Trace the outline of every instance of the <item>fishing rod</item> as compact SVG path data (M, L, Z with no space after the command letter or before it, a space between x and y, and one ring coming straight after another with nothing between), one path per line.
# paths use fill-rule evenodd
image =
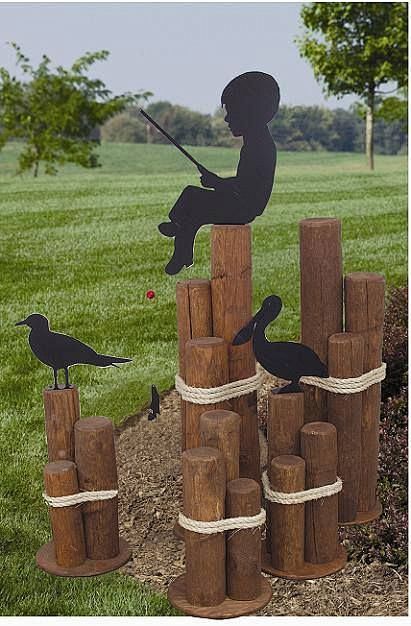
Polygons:
M195 165L201 174L207 169L203 166L169 134L148 114L144 110L140 108L139 111L148 121L151 124L159 131L187 158Z

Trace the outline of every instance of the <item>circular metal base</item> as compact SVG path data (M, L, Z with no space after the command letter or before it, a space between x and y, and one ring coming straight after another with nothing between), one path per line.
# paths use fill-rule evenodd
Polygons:
M120 550L118 555L110 559L103 559L95 560L87 558L83 563L77 566L69 568L63 567L57 564L55 556L55 551L53 541L42 546L38 551L36 555L36 563L39 568L50 574L67 577L79 577L94 576L113 571L117 569L128 561L131 555L131 551L127 543L124 539L120 538L119 543Z
M339 526L350 526L364 524L369 523L379 518L382 513L382 507L381 503L378 498L374 507L368 511L363 512L361 511L357 512L357 514L354 520L346 522L339 522Z
M261 575L261 593L255 600L234 600L228 597L219 605L206 607L193 605L186 600L185 589L185 575L181 575L170 584L168 591L168 598L173 606L188 615L215 619L232 618L251 614L256 612L268 604L272 596L272 589L270 583L265 577Z
M303 580L314 579L330 575L344 568L347 562L347 554L345 548L340 544L338 545L336 558L332 561L327 563L316 564L305 562L302 567L292 571L287 571L287 572L274 568L271 563L271 555L266 552L264 543L263 545L262 560L262 570L274 576L291 580Z

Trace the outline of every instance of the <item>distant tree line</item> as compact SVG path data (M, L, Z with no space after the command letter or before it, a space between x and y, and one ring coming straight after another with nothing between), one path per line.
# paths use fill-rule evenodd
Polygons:
M314 151L318 150L356 152L363 152L365 141L365 121L361 110L357 107L353 107L349 110L339 108L332 110L318 106L295 106L283 105L270 125L270 130L276 142L278 149L293 151ZM223 110L219 110L213 115L196 112L179 105L174 105L166 101L159 101L146 105L146 111L179 142L186 145L221 146L230 147L238 145L239 141L232 136L224 120ZM137 107L130 106L126 110L107 121L101 128L101 137L103 141L131 143L167 143L166 139L148 124L140 115ZM378 116L375 121L375 149L378 154L398 154L407 150L407 126L405 120L386 121Z

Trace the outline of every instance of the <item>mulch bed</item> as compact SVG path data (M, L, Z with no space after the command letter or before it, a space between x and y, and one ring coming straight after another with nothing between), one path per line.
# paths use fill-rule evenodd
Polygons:
M129 542L132 549L132 558L121 571L148 585L154 590L166 593L169 584L177 576L184 572L184 543L176 539L172 531L180 509L182 500L181 456L179 397L174 390L161 397L161 414L156 420L148 422L147 411L131 418L117 431L116 441L120 499L119 504L120 528L121 535ZM342 572L320 579L296 583L292 581L270 577L273 589L273 601L258 614L282 616L390 616L407 615L408 599L407 577L376 561L369 565L351 561ZM259 415L266 413L266 393L276 382L267 377L259 402ZM261 435L262 461L266 456L264 439Z

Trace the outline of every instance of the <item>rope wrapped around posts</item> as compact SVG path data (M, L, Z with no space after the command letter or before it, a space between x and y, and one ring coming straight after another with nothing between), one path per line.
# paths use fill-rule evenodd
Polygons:
M228 400L246 395L260 388L264 374L261 370L254 375L246 379L231 382L218 387L206 388L194 387L187 385L183 379L177 374L175 378L175 387L182 399L190 402L194 404L211 404Z
M180 512L178 521L181 526L186 529L201 534L213 534L220 533L231 530L237 530L255 528L264 524L266 519L266 513L264 509L261 509L257 515L251 516L245 516L228 518L214 521L201 521L190 519Z
M386 373L386 363L382 363L379 367L369 371L357 377L349 378L342 378L330 377L324 378L312 376L305 376L301 377L299 382L308 385L315 386L332 393L341 394L353 394L362 392L385 379Z
M106 500L114 498L118 495L118 490L102 490L100 491L90 491L80 492L70 495L55 497L49 496L47 493L43 492L43 498L48 506L55 508L62 508L81 504L87 502Z
M338 477L334 483L297 492L292 493L278 492L271 489L270 483L268 477L267 472L262 473L262 482L264 489L264 494L266 499L272 502L288 505L298 504L334 495L342 490L342 480Z

